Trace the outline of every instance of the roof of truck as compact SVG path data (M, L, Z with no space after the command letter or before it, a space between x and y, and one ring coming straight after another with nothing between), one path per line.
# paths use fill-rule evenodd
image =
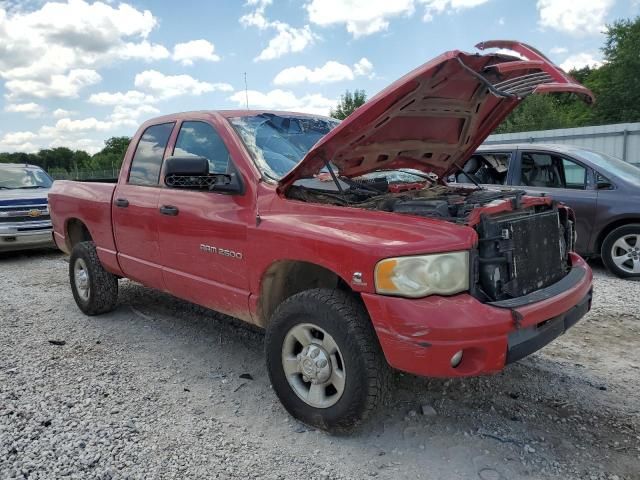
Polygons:
M144 123L156 123L160 121L175 120L184 120L197 115L219 115L226 118L237 117L252 116L264 114L304 116L330 118L323 115L299 112L276 110L264 110L258 109L254 110L240 109L234 110L206 110L179 112L165 115L149 119Z

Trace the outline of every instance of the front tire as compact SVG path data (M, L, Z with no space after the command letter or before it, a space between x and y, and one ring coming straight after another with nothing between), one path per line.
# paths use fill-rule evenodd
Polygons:
M72 292L76 303L82 312L88 315L98 315L112 311L115 307L118 295L118 284L117 277L104 269L97 255L94 242L87 241L76 244L73 248L69 263L69 275Z
M601 255L603 262L610 271L617 276L623 278L640 278L640 224L631 224L619 227L615 229L607 235L602 245Z
M389 369L370 321L364 308L353 295L343 291L324 289L313 289L296 294L282 303L275 312L267 328L265 342L267 368L271 382L278 398L290 414L304 423L333 433L348 432L361 423L382 401L386 393L389 374Z

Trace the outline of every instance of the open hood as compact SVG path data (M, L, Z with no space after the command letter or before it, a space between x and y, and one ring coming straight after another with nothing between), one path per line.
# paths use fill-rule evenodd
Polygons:
M527 45L512 41L489 41L480 43L475 47L481 50L492 48L508 49L521 55L517 57L499 53L471 54L458 51L447 52L419 67L398 80L369 100L317 143L305 156L280 182L279 189L285 189L298 179L314 176L330 161L342 176L353 177L381 169L411 168L434 173L443 178L463 164L486 138L527 95L534 93L567 92L576 93L588 103L594 102L594 95L568 75L537 50Z

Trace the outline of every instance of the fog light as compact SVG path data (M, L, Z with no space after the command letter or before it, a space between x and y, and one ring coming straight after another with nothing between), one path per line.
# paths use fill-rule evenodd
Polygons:
M460 364L463 357L463 352L464 351L460 350L453 355L450 362L452 367L455 368Z

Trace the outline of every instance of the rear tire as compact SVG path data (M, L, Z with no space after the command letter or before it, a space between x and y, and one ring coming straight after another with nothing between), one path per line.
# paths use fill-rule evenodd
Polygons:
M374 331L364 306L351 294L342 291L326 289L311 289L297 294L287 299L277 308L266 331L265 346L267 367L270 379L276 394L287 411L294 417L306 424L334 433L351 431L370 415L383 400L386 394L390 373Z
M98 315L112 311L117 303L118 291L118 284L117 277L104 269L98 257L94 242L87 241L76 244L73 248L69 263L69 275L72 292L76 303L82 312L88 315Z
M615 275L622 278L640 278L640 224L631 224L619 227L610 232L605 238L602 245L601 253L601 257L606 267Z

